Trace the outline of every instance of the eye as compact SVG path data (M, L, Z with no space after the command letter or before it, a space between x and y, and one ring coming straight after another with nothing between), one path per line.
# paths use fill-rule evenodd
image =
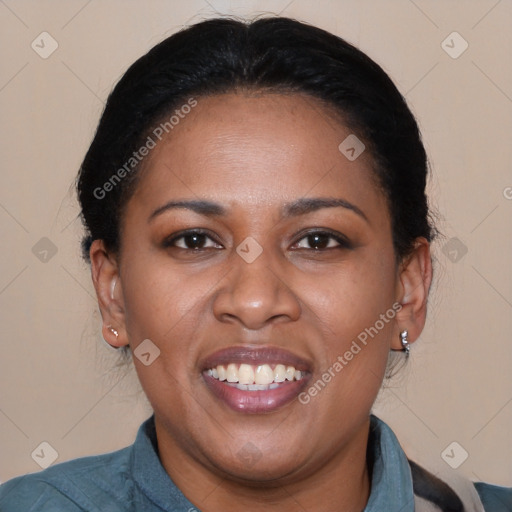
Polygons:
M318 251L329 249L344 248L350 248L349 242L340 234L336 234L326 231L317 231L309 233L293 245L291 249L308 249Z
M169 238L164 242L164 247L174 247L186 250L198 251L208 249L223 249L222 245L218 244L213 238L203 231L194 230L180 233Z

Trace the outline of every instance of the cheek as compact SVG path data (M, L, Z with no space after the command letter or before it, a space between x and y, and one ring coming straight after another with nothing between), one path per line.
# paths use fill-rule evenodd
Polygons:
M167 337L175 327L177 328L187 316L193 315L210 285L207 276L203 274L202 279L192 278L185 271L170 265L168 260L164 257L147 252L143 254L132 255L123 262L123 290L127 327L129 334L150 335L158 339ZM140 332L144 328L147 332Z
M358 256L347 260L345 265L341 267L336 271L331 271L324 276L306 276L302 288L310 290L304 300L314 310L314 314L328 327L331 334L329 338L338 338L345 341L356 338L359 333L372 326L380 319L382 314L389 312L386 324L384 328L379 324L380 330L387 332L394 315L392 307L395 299L396 283L396 268L392 251L362 251Z
M162 399L171 401L176 412L184 417L187 407L187 401L182 398L190 395L190 376L194 373L194 355L197 351L200 341L199 332L205 329L202 325L205 316L200 314L208 289L211 285L207 279L191 279L175 268L171 268L159 257L153 257L149 252L145 255L127 258L123 265L126 278L123 282L123 288L126 330L131 348L135 350L142 340L148 339L155 344L159 351L158 357L148 366L142 364L134 357L135 366L140 382L153 407L157 410Z
M212 292L222 279L227 270L217 267L194 272L170 264L165 255L156 254L149 251L145 254L132 252L123 263L123 268L126 278L123 278L123 288L126 330L131 347L135 349L142 340L149 339L159 348L160 353L157 366L171 374L170 381L177 377L183 385L195 371L195 358L201 347L205 332L210 332L212 317L210 312ZM146 376L145 368L138 368L140 378L145 382L155 374L155 370Z
M317 347L317 359L320 363L317 369L315 378L302 396L303 403L310 403L318 420L337 425L345 422L347 413L354 417L361 413L361 419L370 409L382 384L387 363L396 312L393 306L395 302L394 259L390 258L384 266L381 260L374 259L371 265L356 264L345 272L331 274L328 280L316 281L314 295L310 296L311 316L322 329L321 346Z
M311 281L308 286L313 290L308 297L311 319L322 328L321 346L317 347L317 360L320 362L315 379L303 400L318 400L313 406L319 419L325 415L342 420L347 411L366 411L371 408L382 382L387 363L396 312L393 306L395 302L395 283L396 269L393 250L362 253L359 258L348 261L346 266L337 272L331 272L328 277Z

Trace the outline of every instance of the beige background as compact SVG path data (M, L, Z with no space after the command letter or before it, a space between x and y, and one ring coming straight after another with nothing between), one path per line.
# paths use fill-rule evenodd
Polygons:
M375 411L393 427L409 455L435 468L451 470L440 454L455 440L470 454L456 471L473 479L512 485L512 353L511 348L512 308L512 146L510 139L512 124L512 1L340 0L271 0L230 2L226 0L112 1L0 0L0 102L1 118L0 259L1 352L0 357L0 481L39 469L30 454L44 440L59 453L58 461L113 450L131 443L140 422L151 414L131 368L117 366L117 354L102 342L88 269L78 255L81 229L72 186L75 175L90 140L109 90L129 64L155 44L184 25L219 13L249 15L270 11L314 23L355 43L388 70L419 118L434 174L430 187L440 213L439 226L446 236L435 244L436 283L431 295L430 320L422 338L413 348L410 366L383 391ZM42 31L48 31L60 46L48 59L42 59L30 46ZM440 44L455 30L470 44L458 59L450 58ZM44 263L31 250L42 237L48 237L59 251ZM468 249L466 254L454 245L454 236ZM461 448L456 448L452 459L461 458Z

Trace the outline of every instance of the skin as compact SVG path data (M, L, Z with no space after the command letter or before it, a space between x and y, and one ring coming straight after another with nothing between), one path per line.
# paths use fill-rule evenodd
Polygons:
M366 461L370 409L382 384L389 350L401 350L399 332L407 328L410 342L416 340L424 325L432 269L428 242L420 238L408 259L398 262L393 248L390 218L385 196L376 185L368 150L352 163L339 152L338 145L352 132L317 100L300 94L231 94L198 98L198 104L151 153L135 192L127 204L122 224L120 251L110 254L99 239L91 247L92 274L104 322L103 335L114 346L130 345L132 350L149 337L162 353L149 367L134 359L140 382L154 409L160 458L169 475L191 502L204 511L272 510L361 511L369 498L370 482ZM234 411L210 393L201 375L198 362L219 349L236 345L282 347L312 363L311 384L349 348L353 340L397 302L403 306L397 315L306 406L296 400L269 414L246 414ZM282 216L283 205L304 198L342 198L358 208L365 217L346 207L331 207L289 217ZM224 215L203 215L184 208L167 210L149 220L153 212L170 201L199 199L217 202L226 210ZM202 250L189 249L183 238L166 247L164 241L180 231L199 228L209 231L213 239L205 238ZM249 235L260 244L264 252L251 264L244 262L235 249ZM351 243L346 248L331 238L320 238L320 246L304 232L313 230L340 233ZM246 462L237 453L250 443L259 455L257 462ZM118 338L108 329L109 324L119 332Z

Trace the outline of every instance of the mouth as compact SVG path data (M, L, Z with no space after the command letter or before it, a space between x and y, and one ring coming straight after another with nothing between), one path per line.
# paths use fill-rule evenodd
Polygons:
M245 347L234 347L217 352L204 361L202 367L202 376L209 390L222 402L235 411L249 413L268 413L280 408L294 400L306 386L311 376L311 366L305 361L291 353L282 349L266 347L251 348Z

